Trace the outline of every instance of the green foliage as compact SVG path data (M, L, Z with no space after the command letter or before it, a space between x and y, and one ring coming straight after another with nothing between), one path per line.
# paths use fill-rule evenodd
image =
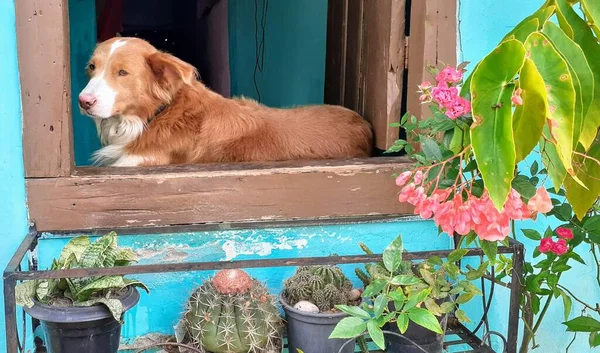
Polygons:
M337 305L346 305L349 301L348 297L349 293L352 289L352 284L337 266L323 265L325 266L303 266L298 268L295 274L284 282L283 296L288 302L292 306L299 302L304 300L309 301L317 306L321 312L331 311Z
M459 278L462 274L455 262L460 261L469 250L461 249L454 250L445 262L438 257L433 257L424 262L415 265L403 260L403 249L400 235L384 250L384 262L377 264L369 264L366 268L367 273L361 271L367 278L365 291L363 293L364 302L357 306L338 305L337 309L351 316L339 322L329 338L354 338L366 332L378 347L385 350L385 342L381 328L388 323L395 323L403 334L406 331L410 322L417 324L439 334L443 334L439 317L454 311L458 304L465 304L482 292L468 280ZM462 311L459 319L464 322L470 322ZM484 274L485 268L476 276L472 279L478 279ZM372 252L362 243L361 248L368 253Z
M90 306L100 304L107 306L116 320L120 320L123 310L121 301L113 297L126 287L140 287L148 291L142 282L125 278L121 276L104 276L100 277L67 278L29 281L18 284L16 288L17 305L32 307L35 300L43 304L52 304L55 299L69 299L74 306ZM121 248L117 246L117 236L115 232L111 232L92 243L88 236L81 236L71 239L64 247L58 259L53 260L50 270L64 270L69 269L126 266L138 261L136 255L130 248Z
M211 281L206 281L194 291L186 306L184 321L189 337L193 340L195 345L214 353L228 353L267 352L272 349L281 335L282 324L278 309L275 305L275 299L261 283L254 279L251 287L247 292L236 294L220 294Z
M512 178L516 164L515 144L512 127L512 109L511 100L515 87L513 80L523 65L525 57L525 49L522 43L516 40L506 40L480 62L472 77L471 83L472 111L474 123L471 129L471 139L473 148L483 180L486 185L495 185L487 190L496 208L501 209L510 190Z

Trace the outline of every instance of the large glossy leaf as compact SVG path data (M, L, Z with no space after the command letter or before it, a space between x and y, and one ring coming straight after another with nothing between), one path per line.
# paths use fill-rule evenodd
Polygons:
M580 142L587 150L594 140L596 131L600 123L600 84L598 84L600 77L600 47L592 31L584 19L582 19L565 0L555 0L558 9L557 13L559 22L562 29L569 28L573 28L573 40L581 47L593 73L595 82L593 99L584 120Z
M329 337L330 339L335 338L345 339L354 338L361 334L365 331L366 327L366 323L362 319L354 317L349 317L343 319L338 323Z
M585 14L588 20L589 24L596 34L598 36L600 36L600 2L597 0L580 0Z
M593 74L581 47L573 41L554 23L548 22L544 27L543 32L550 40L568 65L571 74L574 78L574 87L576 91L576 104L574 125L573 148L576 148L582 131L585 116L587 115L590 105L594 97L594 78Z
M512 38L514 38L523 42L525 41L529 34L542 28L545 23L552 15L555 11L555 7L553 1L548 1L544 4L535 12L531 15L527 17L518 24L509 32L505 36L502 41L502 42ZM537 28L532 29L531 24L533 19L537 19ZM531 32L527 33L530 28Z
M548 125L546 124L543 131L543 136L540 140L540 151L543 163L547 168L548 174L551 180L555 190L557 193L559 191L565 179L567 172L562 163L555 145L551 141L552 137Z
M576 171L576 177L584 183L587 189L582 186L569 176L565 180L564 184L565 186L567 199L572 206L573 210L579 219L581 220L596 200L600 194L600 166L597 162L600 158L600 142L597 138L585 154L591 158L583 157L579 155L575 157L576 164L581 166Z
M516 161L518 162L524 159L532 150L537 144L541 136L548 114L548 107L547 96L543 79L533 62L529 59L526 59L520 73L519 85L522 90L523 105L516 107L513 117L513 127L516 156Z
M544 34L538 32L530 35L525 44L529 56L538 69L546 84L549 108L549 118L552 122L552 135L556 140L556 145L559 156L568 173L573 173L572 161L575 112L575 91L573 79L570 72L567 64L549 40Z
M509 40L502 43L481 61L473 75L471 83L472 111L474 121L471 131L472 146L485 184L493 187L489 188L490 198L498 209L502 208L509 192L516 163L515 148L512 126L512 114L511 97L514 91L514 79L524 63L525 49L522 43L516 40Z

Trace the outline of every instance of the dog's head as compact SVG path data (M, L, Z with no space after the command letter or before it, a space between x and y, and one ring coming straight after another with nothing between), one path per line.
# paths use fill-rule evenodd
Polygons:
M150 118L159 107L170 102L179 89L185 85L192 85L196 77L196 71L194 67L171 55L159 51L147 42L137 38L124 38L119 37L108 40L98 45L93 54L86 69L90 80L79 96L79 105L82 112L90 117L103 119L116 116L131 116L138 117L144 120Z

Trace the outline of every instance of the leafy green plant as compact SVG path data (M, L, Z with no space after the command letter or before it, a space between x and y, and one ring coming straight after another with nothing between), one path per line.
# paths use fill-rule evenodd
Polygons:
M70 305L78 307L83 307L95 305L104 305L109 309L116 320L120 320L123 312L122 303L117 297L122 290L129 287L140 287L148 291L144 284L139 281L125 278L121 276L103 276L101 277L67 278L28 281L18 284L16 288L16 299L17 305L30 307L35 305L34 300L42 304L55 305ZM58 259L54 259L49 270L64 270L69 269L126 266L137 261L137 255L129 248L121 248L117 246L117 236L116 232L110 232L92 243L88 236L81 236L71 239L64 247Z
M358 306L337 305L339 310L351 316L339 322L329 338L356 338L366 331L371 338L381 349L385 349L385 342L382 327L388 323L395 323L401 333L405 333L410 321L439 334L444 334L438 318L453 311L461 322L470 322L465 312L457 308L457 304L465 304L482 292L469 281L481 277L488 264L477 270L462 271L456 264L468 251L464 249L458 249L452 252L446 261L434 256L423 262L415 265L403 260L403 244L400 235L384 250L382 263L368 266L367 270L372 276L363 273L368 283L363 293L365 301ZM371 251L363 244L362 249L369 253Z

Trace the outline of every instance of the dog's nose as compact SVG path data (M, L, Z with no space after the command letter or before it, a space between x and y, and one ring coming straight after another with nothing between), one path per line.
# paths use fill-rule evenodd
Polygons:
M96 104L97 100L93 95L89 94L82 94L80 95L79 96L79 103L80 107L86 110L90 109L91 108Z

